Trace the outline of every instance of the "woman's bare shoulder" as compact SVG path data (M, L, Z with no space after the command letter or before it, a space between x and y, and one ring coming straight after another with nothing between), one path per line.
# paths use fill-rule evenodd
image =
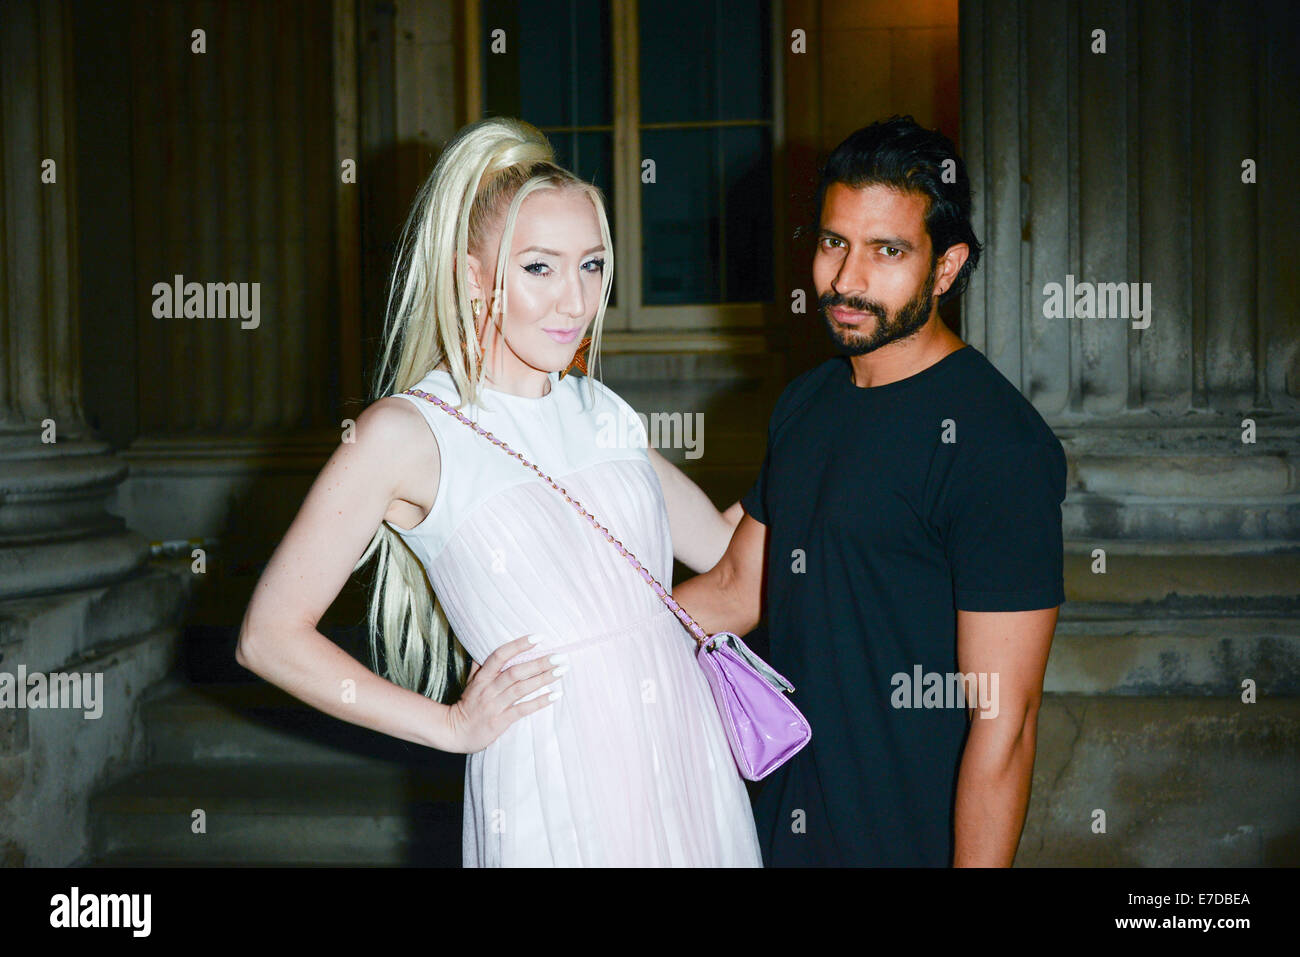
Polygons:
M439 461L439 449L435 434L425 417L411 400L395 395L379 399L367 407L356 420L356 436L374 451L381 452L391 465L411 467L437 465Z
M438 443L429 423L411 401L397 396L387 396L372 403L358 418L356 424L360 456L367 469L373 470L377 479L386 478L393 483L393 497L384 516L389 523L408 530L416 526L431 510L441 483L441 458Z

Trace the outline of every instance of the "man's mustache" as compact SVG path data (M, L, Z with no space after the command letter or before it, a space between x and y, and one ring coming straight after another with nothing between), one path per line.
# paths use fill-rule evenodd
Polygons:
M847 296L832 292L819 297L819 306L823 312L834 306L843 306L854 311L873 314L880 320L884 320L886 316L886 311L879 303L855 297Z

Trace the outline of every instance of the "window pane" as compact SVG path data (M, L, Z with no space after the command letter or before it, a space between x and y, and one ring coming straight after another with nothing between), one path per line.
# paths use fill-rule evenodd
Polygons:
M649 131L642 132L642 156L654 160L656 182L641 185L643 241L643 301L647 306L720 301L718 190L714 159L716 131L707 129Z
M649 305L769 300L772 295L772 172L770 4L749 0L666 0L640 7L639 39L641 158L656 161L656 183L641 186L643 301Z
M723 243L726 281L722 299L729 302L769 300L773 294L772 263L773 222L772 217L773 196L770 133L767 127L733 127L719 130L724 174L723 205Z
M771 115L770 93L772 80L769 35L769 3L750 0L661 0L641 6L639 57L642 123L769 119Z
M770 133L768 127L736 127L728 128L643 131L642 154L655 162L656 182L641 185L643 237L643 302L648 305L768 300L772 295L772 167Z
M606 125L612 122L611 94L612 90L608 0L483 0L481 60L485 114L517 116L540 127L557 126ZM493 52L494 44L505 43L505 52ZM504 38L493 39L496 30L504 31Z

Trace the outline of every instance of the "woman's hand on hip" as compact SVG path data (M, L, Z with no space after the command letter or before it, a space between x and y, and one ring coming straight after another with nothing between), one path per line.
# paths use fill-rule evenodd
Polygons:
M500 670L508 660L531 649L530 636L526 635L493 650L480 667L476 662L471 668L466 686L459 700L446 711L451 748L446 749L459 753L472 753L486 748L519 718L548 706L563 693L559 690L523 701L519 700L550 683L568 670L568 666L556 667L565 657L545 655Z

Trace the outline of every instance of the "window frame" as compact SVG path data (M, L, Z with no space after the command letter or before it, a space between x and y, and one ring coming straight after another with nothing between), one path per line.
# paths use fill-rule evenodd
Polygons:
M605 350L624 351L622 347L641 345L661 352L664 348L753 352L764 351L760 336L780 310L789 273L781 241L787 219L782 197L785 191L784 0L770 0L771 114L770 122L732 121L669 124L672 128L768 125L771 135L773 300L763 301L646 305L643 301L641 195L640 171L639 0L610 0L610 37L612 65L612 130L614 240L617 258L618 302L607 309L604 327ZM464 85L467 123L483 118L482 15L480 0L467 0L465 22L465 66Z

